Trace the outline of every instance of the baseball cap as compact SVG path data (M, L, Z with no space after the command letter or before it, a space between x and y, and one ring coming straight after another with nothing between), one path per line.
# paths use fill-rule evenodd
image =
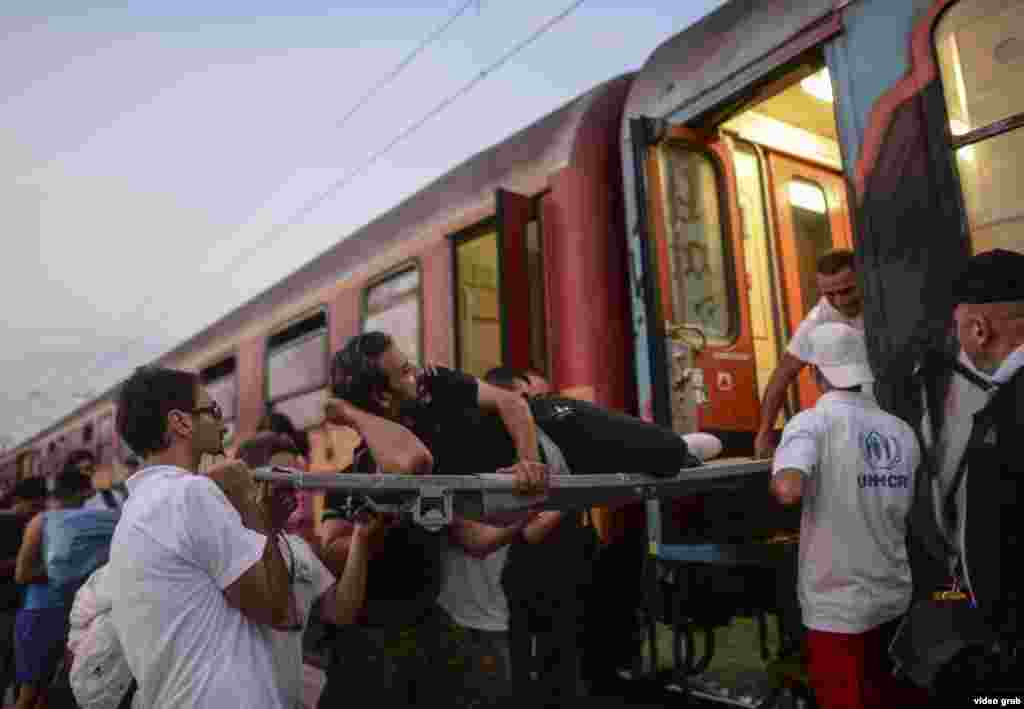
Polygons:
M955 304L981 304L1024 300L1024 254L1003 249L994 249L974 256L968 260L967 265L953 284L952 292Z
M821 323L809 333L809 339L812 353L807 362L817 366L833 387L846 388L873 382L874 378L869 364L864 335L861 331L845 323L835 322Z

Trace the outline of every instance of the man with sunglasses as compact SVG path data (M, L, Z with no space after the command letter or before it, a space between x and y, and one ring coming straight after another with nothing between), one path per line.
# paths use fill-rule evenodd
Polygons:
M206 475L198 474L204 456L223 455L224 426L220 409L205 390L196 374L157 367L142 367L123 384L118 398L117 429L125 443L146 462L127 482L130 494L114 534L108 569L104 579L112 605L111 618L138 688L135 704L155 709L186 707L220 709L229 706L285 708L276 680L273 647L267 628L288 629L297 623L289 587L289 571L276 540L285 514L277 507L288 502L286 495L259 498L250 470L242 461L212 467Z

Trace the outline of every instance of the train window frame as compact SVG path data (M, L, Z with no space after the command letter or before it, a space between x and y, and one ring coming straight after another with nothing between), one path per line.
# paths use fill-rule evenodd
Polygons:
M946 138L947 146L950 150L952 166L960 189L960 208L969 249L972 254L975 249L975 239L968 204L968 196L965 190L957 153L962 149L1016 131L1024 131L1024 109L1003 118L969 130L959 135L954 132L949 109L949 97L943 63L939 50L939 33L944 21L955 8L965 3L975 2L975 0L956 0L947 5L936 17L930 29L930 38L931 50L942 98L941 108L942 133Z
M663 203L661 207L665 221L659 231L667 238L669 234L668 213L665 203L667 199L666 163L665 148L680 147L707 158L715 177L716 199L722 240L726 303L728 310L728 326L722 336L708 334L701 323L693 323L683 320L676 324L699 327L709 345L719 348L727 348L736 344L743 330L742 313L738 290L738 276L736 272L736 253L734 241L737 237L734 231L729 207L731 203L725 167L720 156L703 143L680 137L670 137L658 143L656 160L662 192L658 197ZM671 268L667 262L664 267Z
M415 296L417 304L417 334L416 341L418 350L413 359L417 364L422 365L425 361L425 349L426 345L424 305L424 287L423 283L424 271L421 258L415 257L403 261L377 274L365 282L361 290L360 299L360 307L359 334L366 333L366 321L370 315L369 310L370 293L375 288L380 286L413 270L417 271L417 285L415 291ZM411 353L402 353L409 357Z
M234 381L234 389L232 407L232 416L223 418L225 425L237 422L239 418L241 398L240 393L240 380L238 368L239 355L237 346L211 360L209 364L199 368L199 377L204 387L212 382L216 382L227 377L232 377ZM218 372L229 363L231 364L230 372L222 373ZM229 446L234 437L232 429L226 441Z
M326 391L329 384L330 350L330 316L329 309L324 303L316 307L286 321L269 332L264 341L263 366L263 399L268 410L278 403L319 391ZM301 345L315 337L323 336L324 380L316 385L306 386L276 397L270 397L270 377L269 365L272 356L282 351ZM285 339L280 342L275 342L275 338L282 338L291 330L299 327L307 322L319 317L323 317L323 326Z
M500 241L500 232L497 215L492 215L454 233L448 236L451 244L451 261L454 341L454 358L456 370L464 371L464 364L462 360L461 310L459 306L458 286L459 282L458 247L463 244L488 235L493 232L498 240L497 258L499 299L501 295L501 275L503 267L503 254ZM502 364L504 363L507 346L506 318L504 297L499 304L500 332L500 347Z
M545 246L544 221L542 205L545 197L551 194L551 188L547 188L530 197L531 205L531 216L528 225L535 222L539 253L540 282L542 290L540 303L543 310L540 316L543 335L543 369L538 372L550 381L551 373L551 351L552 333L550 329L550 322L548 304L550 293ZM533 362L534 309L532 299L529 303L530 317L530 347L531 369L537 370ZM528 257L527 259L527 277L530 278ZM524 246L528 236L524 236Z

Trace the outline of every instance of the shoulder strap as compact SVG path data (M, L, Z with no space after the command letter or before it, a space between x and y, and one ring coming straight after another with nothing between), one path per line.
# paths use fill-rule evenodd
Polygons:
M102 498L107 507L114 510L118 509L119 505L111 489L102 489L100 492Z
M138 686L137 680L133 678L122 700L118 706L118 709L131 709L134 696L137 692Z

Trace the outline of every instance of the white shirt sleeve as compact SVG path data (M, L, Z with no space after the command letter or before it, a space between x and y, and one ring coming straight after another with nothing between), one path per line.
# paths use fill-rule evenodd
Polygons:
M292 546L297 562L302 564L312 586L314 599L319 598L335 584L336 580L334 576L313 551L305 540L293 535L288 535L288 541Z
M190 560L209 574L221 590L226 589L262 558L267 540L266 536L245 527L238 512L217 485L207 478L197 476L187 485L183 499L182 517L186 522L185 550Z
M801 412L791 419L784 429L781 442L774 455L772 473L774 477L782 469L795 469L803 473L806 478L813 475L819 462L822 442L821 434L822 430L814 409Z

